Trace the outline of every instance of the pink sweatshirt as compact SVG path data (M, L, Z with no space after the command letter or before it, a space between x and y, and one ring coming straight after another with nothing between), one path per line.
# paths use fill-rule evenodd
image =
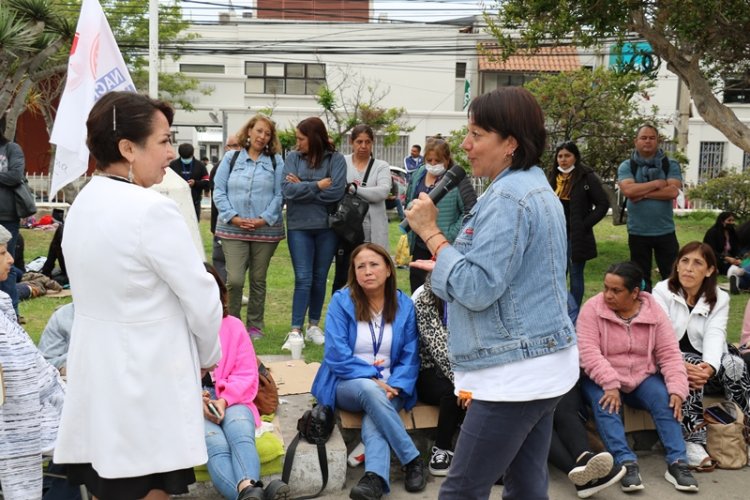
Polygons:
M216 397L225 399L228 407L237 404L243 404L249 408L254 415L256 427L261 424L260 415L254 403L258 388L258 369L256 355L251 341L241 320L232 316L227 316L223 318L219 334L222 356L213 373L213 378L215 385Z
M745 352L750 351L750 301L748 301L745 309L742 327L741 338L740 337L741 352Z
M618 389L626 393L631 392L650 375L660 372L664 378L669 393L678 395L684 400L688 394L688 379L681 352L669 319L653 297L644 291L639 296L642 303L640 313L632 322L629 329L606 304L601 293L593 297L583 305L576 324L581 365L588 377L605 390Z

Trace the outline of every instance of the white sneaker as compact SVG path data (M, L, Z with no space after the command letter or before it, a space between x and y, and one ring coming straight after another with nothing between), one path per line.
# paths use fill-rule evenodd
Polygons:
M365 458L365 447L363 442L360 442L349 454L347 460L349 467L356 467L364 462Z
M287 334L287 335L283 344L282 345L281 349L284 350L291 351L290 339L295 338L303 339L302 338L301 332L296 331L292 331Z
M247 305L249 303L249 299L248 297L243 295L242 298L241 304L243 305Z
M699 467L705 465L707 459L710 460L710 458L704 447L701 444L692 442L686 442L686 452L688 464L691 467Z
M729 279L732 276L742 276L746 273L745 272L744 268L741 267L736 265L731 265L728 269L726 274Z
M313 325L308 328L305 335L306 340L312 341L315 345L322 345L325 341L325 337L323 332L317 325Z

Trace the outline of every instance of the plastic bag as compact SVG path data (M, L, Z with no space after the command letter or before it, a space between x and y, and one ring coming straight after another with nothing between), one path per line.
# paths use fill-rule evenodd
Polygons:
M409 244L407 235L403 234L405 235L401 235L396 248L395 258L394 259L397 266L408 266L412 259L411 253L410 255L409 251Z

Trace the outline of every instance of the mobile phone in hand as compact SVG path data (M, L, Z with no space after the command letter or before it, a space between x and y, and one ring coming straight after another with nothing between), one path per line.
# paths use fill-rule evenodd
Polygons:
M221 418L221 416L217 409L213 403L210 402L207 404L210 412L217 418Z

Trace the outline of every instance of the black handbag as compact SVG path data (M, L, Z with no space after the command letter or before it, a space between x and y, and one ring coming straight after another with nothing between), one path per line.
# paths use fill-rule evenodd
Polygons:
M363 223L369 209L369 203L357 195L358 186L354 183L347 184L345 195L338 203L334 212L329 215L329 225L340 238L353 246L359 245L364 242L364 236ZM362 186L365 186L372 166L375 160L371 158L363 179Z
M27 179L24 177L23 181L13 188L14 193L16 213L19 218L23 218L28 217L36 213L37 209L34 196L29 187Z
M317 404L311 409L305 411L302 417L298 420L297 427L298 432L287 449L282 472L282 481L289 484L290 477L298 442L302 438L312 444L316 445L322 480L322 484L318 492L312 495L298 497L294 500L304 500L316 498L326 489L328 478L328 466L326 444L332 433L335 425L335 418L333 409L329 406Z

